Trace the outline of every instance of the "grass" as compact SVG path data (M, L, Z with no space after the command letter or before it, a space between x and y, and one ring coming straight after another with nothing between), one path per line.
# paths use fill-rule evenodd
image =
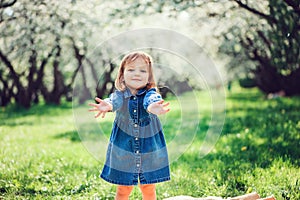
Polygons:
M208 128L211 116L209 95L201 92L197 94L201 116L198 130L193 126L193 122L199 117L192 114L181 119L182 109L193 108L193 104L180 106L176 98L172 97L167 100L171 102L172 111L162 118L165 133L168 142L172 141L177 134L189 135L192 131L196 131L191 144L179 158L172 160L171 167L171 181L157 184L158 199L179 195L188 195L196 197L219 196L226 198L252 192L258 192L262 197L272 195L279 199L300 199L300 133L300 97L274 99L268 100L256 89L246 90L236 89L227 95L226 102L226 118L221 135L211 151L205 156L200 156L199 151ZM37 105L28 111L14 107L2 108L0 115L0 199L113 199L115 191L115 186L105 182L98 177L103 164L93 156L83 144L74 122L72 110L72 105L66 103L59 107L48 105ZM104 121L101 129L108 137L113 117L112 113ZM135 187L130 199L141 199L140 191Z

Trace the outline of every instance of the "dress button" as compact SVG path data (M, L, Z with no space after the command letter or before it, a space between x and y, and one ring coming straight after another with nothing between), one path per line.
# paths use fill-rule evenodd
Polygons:
M133 100L136 100L136 97L133 97Z
M138 167L141 165L139 164L135 165Z
M135 140L138 140L138 137L136 137Z
M140 151L136 151L136 154L140 153L138 152Z
M137 127L139 125L135 124L134 123L134 127Z
M137 110L134 110L135 113Z

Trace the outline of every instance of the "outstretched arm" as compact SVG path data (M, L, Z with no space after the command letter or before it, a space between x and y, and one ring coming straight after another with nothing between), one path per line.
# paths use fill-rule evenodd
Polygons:
M154 102L149 105L147 109L147 111L153 114L158 115L164 114L170 111L170 109L166 107L170 104L167 102L168 103L164 103L164 100L159 100L161 101Z
M88 110L91 112L98 112L95 116L95 118L99 117L101 114L103 119L104 118L106 113L110 111L112 111L113 107L112 104L109 103L97 97L94 99L100 104L90 103L89 106L95 107Z

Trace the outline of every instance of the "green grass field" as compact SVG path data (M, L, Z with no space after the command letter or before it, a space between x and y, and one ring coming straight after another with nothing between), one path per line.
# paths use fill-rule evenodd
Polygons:
M256 89L244 90L237 88L226 96L226 118L221 135L213 149L204 157L199 155L199 148L208 129L210 117L209 106L209 96L203 92L197 94L201 112L201 118L197 132L189 148L176 160L171 162L171 181L157 184L157 191L158 199L179 195L188 195L196 197L214 196L227 197L240 195L252 192L256 192L263 197L273 195L278 199L300 199L300 111L300 97L280 98L268 100ZM98 177L102 167L103 163L99 161L88 151L81 141L75 126L71 104L66 103L59 107L48 105L38 105L27 111L12 106L8 108L2 108L0 116L0 199L114 199L115 186L105 182ZM181 113L185 106L194 106L192 105L178 105L175 97L167 99L171 104L171 112L162 117L167 142L174 138ZM108 137L113 116L111 113L103 122L103 131ZM135 188L130 199L141 199L139 189ZM189 134L189 128L181 129L184 134ZM196 116L190 115L187 120L193 121Z

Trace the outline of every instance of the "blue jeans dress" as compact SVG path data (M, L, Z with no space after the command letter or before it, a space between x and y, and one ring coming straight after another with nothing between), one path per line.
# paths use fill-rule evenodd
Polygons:
M159 118L155 115L147 112L147 107L152 103L162 99L161 95L157 93L155 87L148 90L144 89L139 90L135 97L128 89L123 92L119 91L116 91L110 95L110 97L104 100L113 104L113 111L116 111L116 115L113 126L107 150L106 161L101 174L101 178L113 184L124 185L151 184L170 180L170 176L168 156L166 145L162 128Z

